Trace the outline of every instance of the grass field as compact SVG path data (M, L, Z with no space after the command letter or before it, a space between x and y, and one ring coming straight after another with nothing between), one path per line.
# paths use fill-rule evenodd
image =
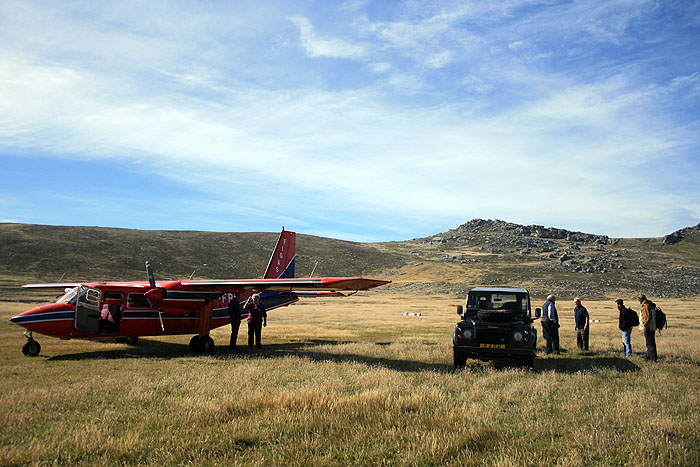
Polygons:
M52 464L337 465L700 465L700 326L694 300L655 300L668 314L669 326L657 339L660 361L645 363L643 337L636 330L633 336L634 357L624 358L613 300L584 303L593 318L590 353L576 352L570 301L559 303L563 354L555 357L538 355L534 371L469 360L465 370L452 371L451 333L457 318L455 307L463 299L444 296L425 297L362 293L349 298L307 301L272 313L263 334L264 349L227 353L228 327L213 332L217 347L211 356L188 352L189 335L142 339L138 347L91 341L66 341L38 335L43 351L36 359L22 356L23 331L7 319L33 305L0 301L0 465ZM423 313L421 317L402 316L405 311ZM246 341L243 325L238 342Z

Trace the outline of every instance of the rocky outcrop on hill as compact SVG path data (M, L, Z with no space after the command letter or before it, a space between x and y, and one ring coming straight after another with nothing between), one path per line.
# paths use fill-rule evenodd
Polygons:
M700 250L695 254L693 245L700 245L700 224L680 230L663 238L622 239L538 225L522 225L496 220L474 219L451 230L415 241L436 252L435 261L452 263L478 273L480 282L501 285L530 284L534 292L544 292L548 290L570 291L592 297L602 297L613 291L645 291L654 296L696 296L700 287ZM686 242L687 247L677 251L667 246L682 241ZM450 293L451 288L442 283L439 288Z
M518 237L521 239L521 245L535 246L542 243L535 239L558 239L587 244L591 243L606 244L610 242L609 236L589 234L551 227L546 227L539 225L530 225L526 226L507 222L496 219L496 220L474 219L464 224L443 234L439 238L443 241L455 240L456 241L468 241L470 234L501 234L501 238L505 236ZM523 240L523 237L533 239L529 243ZM434 236L431 241L435 240Z
M663 240L663 244L674 244L680 241L686 236L691 233L696 232L700 232L700 222L698 225L678 230L670 234L665 236Z

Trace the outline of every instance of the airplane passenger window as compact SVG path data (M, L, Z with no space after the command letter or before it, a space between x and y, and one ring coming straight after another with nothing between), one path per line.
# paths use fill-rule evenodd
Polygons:
M143 294L133 293L128 295L128 308L151 308L151 305L147 298Z
M125 295L121 292L106 292L105 297L105 299L114 299L123 300L124 296Z

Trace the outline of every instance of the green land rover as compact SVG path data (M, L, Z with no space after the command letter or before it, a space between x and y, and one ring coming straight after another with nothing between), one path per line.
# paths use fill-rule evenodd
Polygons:
M454 364L457 368L465 366L468 357L482 360L507 359L514 360L525 366L533 367L537 336L533 323L535 319L539 318L540 310L536 309L536 318L532 316L528 289L521 288L496 287L475 287L468 292L465 310L461 305L457 307L457 312L462 319L456 326L453 336Z

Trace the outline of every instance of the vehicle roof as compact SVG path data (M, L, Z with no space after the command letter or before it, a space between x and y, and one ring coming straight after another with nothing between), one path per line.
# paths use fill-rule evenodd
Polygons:
M528 290L524 288L502 287L475 287L471 289L470 288L469 292L503 292L520 293L524 293L529 294Z

